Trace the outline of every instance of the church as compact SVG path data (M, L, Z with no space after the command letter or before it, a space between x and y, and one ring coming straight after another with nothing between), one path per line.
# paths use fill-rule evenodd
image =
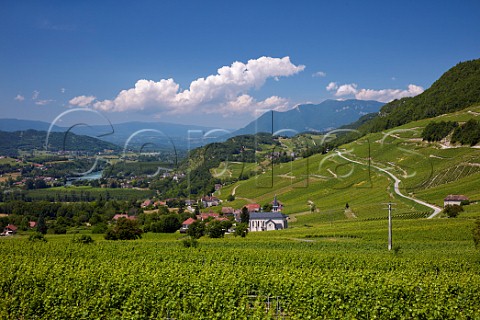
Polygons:
M284 215L281 211L283 209L283 205L278 201L275 195L272 205L272 212L254 212L250 213L249 222L249 232L260 231L266 231L286 229L288 226L287 220L288 216Z

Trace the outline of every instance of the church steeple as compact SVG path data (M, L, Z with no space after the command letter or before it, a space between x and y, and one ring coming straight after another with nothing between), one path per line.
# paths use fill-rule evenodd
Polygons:
M279 204L278 203L276 194L275 193L274 199L272 205L272 212L277 212L279 208Z

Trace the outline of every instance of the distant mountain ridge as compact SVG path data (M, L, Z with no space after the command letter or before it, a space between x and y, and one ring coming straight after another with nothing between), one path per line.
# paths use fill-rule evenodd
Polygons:
M0 119L0 130L8 132L20 131L31 130L44 131L48 131L50 124L46 122L34 120L30 120L12 119L4 118L6 119ZM55 126L53 128L54 131L61 131L61 127Z
M291 110L283 112L272 111L264 114L250 123L245 127L234 132L232 136L244 134L254 134L258 132L277 132L282 135L292 136L298 133L305 132L323 132L331 130L353 122L357 120L362 116L368 114L378 112L384 103L376 101L370 101L350 99L351 100L326 100L319 104L307 104L299 105Z
M136 136L137 138L130 141L130 145L139 145L152 142L162 147L172 148L172 143L178 148L186 149L189 145L189 132L194 131L207 132L213 128L195 125L188 125L160 122L140 122L136 121L109 125L76 126L72 130L74 134L95 137L101 140L115 144L123 147L131 136ZM7 132L24 131L29 130L48 131L50 127L50 123L32 120L8 119L0 119L0 130ZM59 126L52 126L52 132L65 132L70 128ZM200 142L191 143L192 146L198 146L209 142L210 141ZM193 134L192 137L198 137L200 134ZM156 136L156 139L151 138Z
M49 136L48 145L48 150L53 152L58 151L80 151L92 153L92 154L106 150L112 150L118 152L122 149L117 145L103 141L93 137L80 135L72 133L65 134L64 132L51 132ZM14 131L8 132L4 131L0 131L0 155L7 156L18 156L20 151L31 152L35 150L45 150L45 146L47 135L47 131L40 131L29 129L31 130Z

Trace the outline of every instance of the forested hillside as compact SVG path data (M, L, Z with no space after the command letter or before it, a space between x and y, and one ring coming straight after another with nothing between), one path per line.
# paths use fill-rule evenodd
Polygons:
M463 109L476 103L480 102L480 59L460 63L443 74L431 87L421 94L415 97L395 100L383 106L377 116L359 126L360 131L365 133L370 132L376 132L405 124L412 121L433 117L443 114L449 113Z

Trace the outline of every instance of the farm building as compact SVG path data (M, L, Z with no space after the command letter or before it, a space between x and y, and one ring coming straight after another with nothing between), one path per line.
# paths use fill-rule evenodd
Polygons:
M444 207L448 205L460 205L463 203L461 202L467 201L470 199L464 195L448 195L444 200Z

